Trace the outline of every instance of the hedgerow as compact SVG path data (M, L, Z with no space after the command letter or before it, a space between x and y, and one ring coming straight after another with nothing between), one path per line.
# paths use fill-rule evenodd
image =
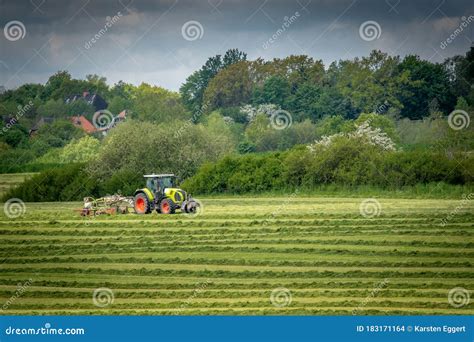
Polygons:
M419 184L444 183L454 185L473 184L474 157L467 154L459 154L450 156L438 151L423 151L419 150L405 151L386 151L357 139L348 139L341 137L327 146L312 151L302 146L283 153L272 153L261 155L244 155L228 156L218 162L202 166L195 175L184 182L183 187L189 191L201 194L226 193L255 193L274 190L305 189L309 190L326 185L356 186L365 185L396 189L407 186L415 186Z

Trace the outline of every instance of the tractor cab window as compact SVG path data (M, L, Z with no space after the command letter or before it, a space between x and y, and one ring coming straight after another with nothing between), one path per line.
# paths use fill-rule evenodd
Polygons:
M157 189L158 183L157 179L156 179L151 178L147 180L147 188L152 189L150 190L156 191Z
M170 188L174 187L174 183L173 178L169 177L170 178L164 178L160 179L162 180L162 187L165 188Z

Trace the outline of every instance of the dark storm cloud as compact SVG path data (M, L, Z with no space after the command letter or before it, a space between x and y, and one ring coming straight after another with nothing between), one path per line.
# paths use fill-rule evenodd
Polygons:
M83 77L87 74L95 73L105 76L112 83L121 80L138 84L143 81L164 86L176 90L189 74L203 64L207 57L235 47L246 51L251 59L261 57L268 59L295 54L307 54L328 64L335 60L364 55L375 49L398 55L417 54L424 58L440 61L447 57L466 52L473 38L474 20L444 48L439 47L459 26L463 19L474 15L474 5L472 1L344 0L301 0L295 1L273 0L242 1L232 0L205 0L201 1L181 0L116 0L94 1L83 0L71 1L49 0L2 0L0 4L0 22L3 27L14 19L22 22L26 29L26 37L15 41L7 40L3 33L0 37L0 83L10 88L28 82L45 82L54 71L67 69L76 77ZM360 24L373 20L380 26L379 39L363 40L359 34ZM182 34L182 26L188 21L198 21L204 32L198 32L199 40L186 40ZM119 18L103 33L107 18L111 19ZM281 30L285 23L289 26Z

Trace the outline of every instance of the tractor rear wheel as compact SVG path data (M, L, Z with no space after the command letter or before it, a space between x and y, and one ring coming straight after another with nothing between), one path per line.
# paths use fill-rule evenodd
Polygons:
M159 206L160 212L163 214L174 214L175 212L175 204L169 198L165 198L160 202Z
M144 193L139 193L135 196L134 201L134 208L136 213L141 215L142 214L147 214L151 212L151 208L150 202L147 197Z

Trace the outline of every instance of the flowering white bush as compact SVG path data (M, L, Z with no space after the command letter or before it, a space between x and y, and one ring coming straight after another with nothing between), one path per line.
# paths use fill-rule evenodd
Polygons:
M370 127L369 123L367 121L356 127L356 131L348 135L352 137L356 137L367 138L369 143L375 146L381 147L383 150L392 151L396 150L395 144L391 138L379 128L375 128Z
M256 106L258 107L252 107L254 106L248 104L241 107L240 106L240 111L247 116L247 118L249 122L253 120L257 114L264 114L269 117L275 112L281 109L280 108L280 107L274 104L263 104Z
M333 142L339 138L344 137L349 139L360 140L365 140L367 143L380 148L387 151L392 151L396 150L395 144L391 138L379 128L372 128L369 123L366 121L361 124L357 126L355 132L345 133L340 133L329 136L323 136L320 140L316 141L312 144L308 145L308 147L311 152L315 152L319 147L325 148L330 146Z

